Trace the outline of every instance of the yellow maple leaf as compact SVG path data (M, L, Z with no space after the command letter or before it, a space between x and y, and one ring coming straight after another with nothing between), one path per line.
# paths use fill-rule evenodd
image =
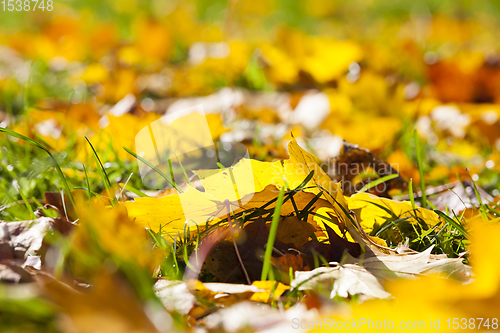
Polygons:
M201 192L192 187L188 186L188 190L184 194L166 196L159 198L143 197L145 198L136 198L134 202L126 202L121 205L127 208L129 216L133 218L137 223L156 231L162 230L170 233L184 230L184 226L188 220L194 223L187 223L188 227L194 224L203 224L212 218L220 215L225 205L209 194Z
M411 203L407 201L399 202L384 198L380 198L374 195L363 193L359 193L346 198L348 203L349 209L354 211L359 221L365 232L370 233L375 223L380 224L384 223L391 215L384 209L378 206L382 206L391 211L399 218L410 217L410 221L416 221L414 215L422 219L431 227L439 223L439 216L433 211L417 206L414 212Z

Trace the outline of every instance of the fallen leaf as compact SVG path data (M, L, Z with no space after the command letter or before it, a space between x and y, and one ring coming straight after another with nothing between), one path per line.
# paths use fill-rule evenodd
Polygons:
M354 194L364 186L377 179L386 176L394 174L399 176L380 184L373 188L367 191L378 196L389 197L389 191L396 189L403 190L407 185L403 178L386 162L380 159L368 150L355 145L344 142L343 150L340 155L333 160L333 166L330 170L329 174L333 179L341 184L344 196L350 196ZM359 177L364 175L361 179Z
M376 196L365 193L359 193L347 198L349 205L349 209L353 210L360 224L368 235L372 231L375 225L381 225L394 214L398 219L401 218L408 217L408 221L415 223L420 223L414 218L416 216L426 223L430 228L440 222L439 215L432 211L421 207L416 207L415 212L410 202L406 201L400 202L384 198L380 198ZM392 211L391 215L387 210Z
M66 316L59 317L59 324L65 331L94 332L98 327L100 331L113 332L160 332L148 315L148 311L153 311L152 307L148 308L143 304L129 285L120 275L110 275L105 272L99 272L94 277L94 287L84 292L79 292L56 280L45 279L42 283L47 295L60 309ZM172 329L173 320L167 312L155 309L153 313L156 317L155 322L163 325L162 330Z
M153 288L157 297L161 300L165 308L170 312L176 312L182 315L187 315L195 304L196 300L195 296L190 292L185 282L177 280L160 279L154 284Z
M290 327L290 321L282 314L277 310L266 304L260 304L248 301L244 301L220 310L205 317L200 323L210 331L235 332L239 332L247 330L252 331L257 331L266 329L270 329L276 326L276 331L282 331L283 328ZM260 318L257 321L253 318ZM281 324L283 326L277 326Z
M240 233L241 238L236 240L238 249L242 262L251 281L259 280L262 268L262 261L259 257L259 251L263 252L264 246L267 243L269 232L263 219L259 218L257 220L250 222L245 225ZM221 282L243 283L247 282L240 262L235 251L233 241L231 240L222 240L217 243L206 258L203 266Z
M33 280L32 276L27 271L23 269L22 265L22 261L18 260L14 260L0 260L0 282L5 283L10 283L17 284L23 282L32 282Z
M359 295L364 299L377 298L389 298L390 294L384 290L381 282L372 274L361 266L353 265L343 265L334 267L320 267L308 272L295 272L295 278L290 285L292 289L298 287L299 290L307 290L330 291L330 298L337 296L346 298L350 296Z
M295 249L300 249L304 244L308 242L309 238L316 230L314 226L308 223L301 220L295 216L291 216L280 220L278 226L276 237L276 239L283 243L288 243L293 245ZM271 223L272 222L268 222L267 225L270 229Z
M336 267L322 267L306 272L296 272L291 287L293 288L298 286L299 290L331 290L330 298L337 295L345 298L359 294L363 299L378 298L389 298L390 294L384 289L385 282L398 278L413 278L423 275L436 275L440 274L446 279L452 274L457 277L462 277L464 282L470 282L471 275L469 266L463 264L462 259L442 258L431 258L432 247L423 252L412 254L402 254L390 255L380 254L367 258L356 259L348 255L346 264L340 265L336 263Z
M320 193L320 191L324 191L324 199L331 203L340 218L341 223L346 223L348 220L342 208L347 209L347 202L343 195L340 184L332 181L319 165L316 160L315 157L300 147L294 139L288 145L290 159L284 162L284 168L287 180L291 187L294 188L298 186L310 172L314 171L314 175L310 182L315 187L311 189L305 189L305 191L309 191L316 194Z
M251 296L250 300L257 302L266 303L270 301L274 301L278 300L281 295L286 291L290 289L290 287L279 282L275 281L254 281L251 286L256 286L263 291L256 292Z
M303 258L306 256L301 253L295 254L290 253L286 253L280 257L271 257L271 262L274 267L284 274L282 277L283 281L289 283L288 278L287 279L290 268L294 271L292 272L299 271L306 271L310 270L309 262L310 261L306 259L313 259L311 258Z
M42 217L35 220L30 221L0 222L0 259L24 259L31 255L44 255L46 249L44 241L46 234L54 231L65 230L69 223L63 220L46 217Z
M170 195L159 198L143 197L145 198L135 198L133 203L130 201L120 204L127 208L128 214L136 223L149 228L157 232L161 229L168 233L175 233L178 231L183 231L187 220L191 221L196 224L203 224L215 217L224 215L223 211L224 205L214 197L209 194L201 192L189 186L185 193L177 195Z

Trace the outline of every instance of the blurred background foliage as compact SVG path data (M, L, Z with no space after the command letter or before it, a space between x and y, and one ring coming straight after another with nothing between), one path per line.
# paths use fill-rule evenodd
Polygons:
M0 11L0 125L38 140L57 151L74 185L81 182L85 169L77 161L94 164L83 136L89 137L115 181L125 180L137 168L122 147L134 148L134 136L140 129L166 112L176 111L171 106L184 97L214 95L213 112L218 113L232 139L246 143L253 158L264 159L286 158L285 144L292 130L323 162L335 157L342 139L372 150L397 168L404 178L419 182L412 131L415 126L424 143L426 182L436 184L467 178L464 167L471 167L471 173L492 195L498 195L500 158L500 44L495 33L499 27L500 4L496 1L377 1L367 0L343 1L319 0L295 1L275 0L191 1L54 1L52 10ZM13 175L44 176L43 163L35 168L28 158L23 162L15 158L17 150L34 154L34 150L3 142L2 169L3 187L9 195L1 200L4 204L20 197L11 185ZM42 195L35 182L20 179L28 197ZM289 122L291 111L301 115ZM139 188L141 183L134 177L131 182Z

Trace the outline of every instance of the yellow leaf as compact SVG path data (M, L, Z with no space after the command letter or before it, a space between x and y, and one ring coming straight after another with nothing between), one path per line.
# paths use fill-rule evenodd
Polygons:
M330 178L323 170L317 162L315 157L300 147L294 139L288 145L290 159L284 162L284 167L286 178L291 189L297 187L311 171L314 171L314 176L306 186L307 187L312 185L314 187L304 190L316 194L323 190L323 198L332 204L342 224L349 220L342 208L348 210L347 202L343 196L340 184L333 181Z
M280 188L285 185L285 180L289 189L295 189L302 183L311 171L314 171L314 175L310 182L306 185L304 191L316 194L325 191L323 198L331 203L341 215L342 211L339 205L347 209L347 204L342 193L339 183L334 183L318 164L314 156L302 149L294 139L288 145L290 159L285 161L268 162L264 162L248 159L242 159L234 166L226 169L218 170L201 170L194 172L199 176L206 191L221 201L226 200L235 201L249 194L261 191L268 185L274 185Z
M250 159L242 159L235 165L229 168L218 170L199 170L195 172L200 178L206 193L209 193L221 201L227 200L236 201L246 195L262 191L268 185L272 184L280 187L284 185L283 177L284 179L283 168L280 161L272 162L263 162Z
M386 208L393 212L399 218L410 217L409 221L417 222L413 216L416 216L422 219L431 227L435 225L439 222L439 216L432 211L421 207L417 207L414 213L411 203L407 201L399 202L384 198L380 198L371 194L363 193L359 193L347 198L349 209L354 211L358 219L358 221L365 231L366 233L370 233L375 223L382 224L391 216L387 211L377 206L378 205Z
M333 40L329 38L314 38L309 40L309 54L305 55L301 63L302 68L307 72L309 72L318 83L325 83L337 78L347 71L349 65L353 62L359 61L362 57L362 51L359 45L351 41L347 41L341 42Z
M341 192L340 185L332 181L320 167L312 155L301 149L295 141L291 141L289 147L290 159L284 162L284 166L280 161L272 162L262 162L246 159L240 160L235 166L220 170L208 170L196 171L205 189L204 194L191 187L185 194L167 196L162 198L136 198L134 202L127 202L123 204L128 210L130 215L141 225L157 230L163 225L168 233L184 230L185 220L190 220L190 224L204 224L211 218L213 223L227 214L224 201L228 199L230 208L235 213L260 207L272 200L277 198L280 187L284 186L285 180L291 190L300 185L311 171L316 172L304 192L295 193L294 199L299 211L305 207L314 197L324 189L330 194L323 193L322 198L315 202L315 209L326 207L334 208L337 216L344 222L347 218L338 204L347 210L347 204ZM287 201L282 208L281 214L285 216L295 211L291 201ZM307 220L311 225L317 226L311 214ZM274 203L266 208L274 208Z
M93 63L95 64L90 64L85 70L81 76L81 78L84 82L88 84L92 84L98 82L102 82L108 79L109 77L109 72L100 64Z
M101 202L95 201L91 204L86 204L83 198L77 201L77 206L80 218L78 227L72 235L72 243L75 249L91 255L96 255L94 245L98 244L100 250L125 262L134 263L140 267L148 268L151 271L159 265L164 255L159 249L152 250L150 240L143 227L127 216L127 211L121 206L111 208L107 207Z
M189 220L188 225L197 224L203 224L213 216L219 216L225 214L224 205L214 197L209 194L201 192L189 186L185 193L178 195L171 195L159 198L151 198L147 197L141 198L136 198L134 202L126 202L121 205L126 207L130 216L139 224L157 231L161 228L164 232L175 233L179 231L183 232L185 223Z
M93 276L93 287L83 293L75 290L67 285L56 280L45 282L45 292L64 314L64 331L90 333L99 330L103 332L119 332L128 333L151 332L159 332L151 318L151 310L142 303L128 281L118 274L111 275L103 269ZM166 312L160 311L155 314L167 319L167 323L171 322L171 316ZM173 327L163 329L173 329Z
M265 292L256 292L251 296L250 300L263 303L267 303L270 299L272 292L273 298L272 300L278 300L279 298L285 291L290 289L290 287L279 282L273 281L254 281L251 286L256 286L257 288L265 290ZM274 293L273 291L274 288Z

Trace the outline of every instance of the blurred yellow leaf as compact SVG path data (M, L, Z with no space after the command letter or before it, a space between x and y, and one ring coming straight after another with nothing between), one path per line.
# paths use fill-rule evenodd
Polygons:
M255 286L266 291L261 292L257 292L252 295L250 300L265 303L269 302L272 293L273 298L271 299L274 301L278 300L281 295L286 291L290 289L290 287L279 282L273 281L254 281L251 286Z
M49 298L56 304L64 315L59 317L59 325L62 332L74 332L89 333L98 331L107 332L121 332L128 333L151 332L160 332L151 319L151 309L146 307L131 288L129 282L124 280L121 275L111 275L103 270L95 274L92 288L83 292L79 292L56 280L45 283L45 288ZM163 323L170 327L173 323L171 316L166 312L155 312L156 318L162 317Z

